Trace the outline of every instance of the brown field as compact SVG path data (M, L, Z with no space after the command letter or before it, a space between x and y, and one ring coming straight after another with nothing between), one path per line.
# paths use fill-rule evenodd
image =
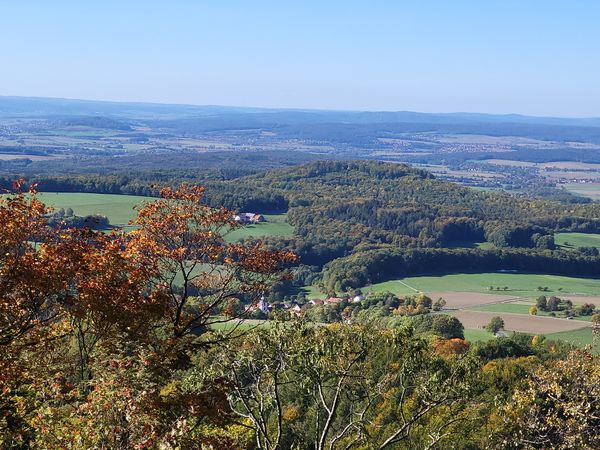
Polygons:
M482 328L494 317L498 316L503 318L506 330L536 334L542 334L574 330L589 327L580 321L557 318L508 313L491 312L471 311L462 310L450 313L458 318L465 327L475 329Z
M24 159L28 159L34 161L41 161L55 159L58 157L54 156L35 155L19 154L0 154L0 160L4 160L6 161L11 160Z
M556 162L549 162L540 164L539 166L544 168L549 167L562 169L583 170L600 170L600 164L594 163L586 163L571 161L558 161Z
M490 164L503 166L526 167L553 168L578 171L584 170L588 171L595 170L600 170L600 164L592 163L586 163L571 161L561 161L541 163L514 160L492 159L484 160L482 162Z
M557 295L562 299L568 299L572 301L576 305L580 305L586 303L591 303L596 305L600 305L600 296L573 295L567 294L561 295Z
M556 179L577 180L600 181L600 172L568 171L543 171L542 175L550 179Z
M499 303L517 299L514 295L507 295L491 294L472 292L460 292L438 291L428 292L425 294L434 300L434 301L441 297L447 302L445 308L450 309L462 309L487 304Z
M482 162L490 164L503 166L522 167L533 167L537 166L537 164L533 162L520 161L512 160L489 159L487 160L480 161Z

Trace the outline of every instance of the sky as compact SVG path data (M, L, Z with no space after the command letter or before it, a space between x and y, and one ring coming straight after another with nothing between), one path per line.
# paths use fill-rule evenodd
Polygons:
M594 0L416 0L412 1L262 0L85 0L0 1L0 95L55 97L103 100L296 108L368 110L404 110L430 112L459 112L516 113L547 116L600 117L600 1Z

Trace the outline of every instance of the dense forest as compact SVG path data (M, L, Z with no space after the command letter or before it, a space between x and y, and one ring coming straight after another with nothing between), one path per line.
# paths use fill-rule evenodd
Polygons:
M340 162L310 163L294 170L280 170L239 180L226 190L239 191L235 198L244 198L237 186L253 186L284 195L289 204L288 219L296 231L294 238L267 240L274 246L286 245L299 254L304 264L320 267L326 266L324 280L328 289L356 288L388 277L427 273L433 270L440 272L508 269L534 272L542 266L547 273L599 275L597 255L556 250L552 233L558 231L598 232L600 225L600 207L596 204L567 204L559 202L517 197L502 193L478 191L435 179L428 173L401 165L371 162ZM490 250L477 249L475 244L486 241L494 245ZM228 196L221 194L219 201L226 201Z

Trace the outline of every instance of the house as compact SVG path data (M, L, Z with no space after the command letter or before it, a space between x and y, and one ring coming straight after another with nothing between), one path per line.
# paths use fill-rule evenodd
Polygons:
M319 299L314 299L307 302L314 306L323 305L324 303L324 301Z
M344 300L343 298L335 297L330 297L325 300L325 304L338 304L343 302Z
M355 303L361 302L363 299L364 301L364 299L363 295L357 295L353 298L352 302Z
M264 313L264 314L268 314L271 308L271 307L268 302L263 295L261 297L257 303L250 305L249 310L249 311L253 312L254 311L260 311Z
M243 212L245 213L240 213L234 216L234 220L239 223L246 224L261 223L266 221L265 217L262 214Z
M257 305L257 309L258 309L263 312L263 313L268 314L269 310L269 305L267 301L265 299L264 294L260 299Z
M289 309L290 313L294 315L294 316L298 316L302 314L300 313L306 308L303 308L307 305L300 305L299 303L295 302L293 302L291 307Z

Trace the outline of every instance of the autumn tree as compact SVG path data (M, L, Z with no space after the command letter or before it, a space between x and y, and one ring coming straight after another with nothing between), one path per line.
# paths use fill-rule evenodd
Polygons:
M327 326L288 324L254 332L215 351L210 360L216 377L225 377L232 386L229 396L231 408L253 432L255 447L263 449L304 448L326 449L361 448L423 448L452 440L451 436L459 431L458 424L469 416L462 407L469 401L474 381L475 360L458 355L450 361L429 352L427 342L415 336L410 328L399 330L379 330L356 325L338 324Z
M201 203L202 188L183 186L175 190L163 189L162 198L141 207L134 231L109 233L49 227L45 219L49 211L38 199L33 188L29 193L18 192L0 198L0 374L0 441L5 447L74 448L153 448L166 445L185 445L187 432L202 423L226 416L229 409L224 401L224 386L217 382L192 391L181 388L176 379L190 368L192 353L217 344L208 337L211 317L222 322L239 314L238 301L249 304L275 280L285 277L284 267L296 258L290 253L264 250L258 243L251 246L227 243L222 235L233 226L229 210L209 208ZM188 448L195 448L204 437L198 435Z
M288 264L297 261L292 252L264 250L260 243L248 245L227 242L226 237L228 233L239 226L230 210L223 208L213 208L202 204L203 187L184 185L175 189L165 188L160 191L160 199L145 204L139 208L137 217L131 224L137 227L127 235L127 251L140 267L149 270L151 274L151 289L163 292L167 296L166 312L174 336L179 337L187 335L212 324L228 320L237 315L228 305L242 297L248 306L255 304L261 294L275 282L281 279L282 269ZM215 317L219 313L227 317Z
M528 380L526 386L517 390L505 410L506 430L510 432L503 437L516 448L537 449L587 449L600 448L600 365L599 358L583 350L577 350L570 353L566 359L553 362L549 367L539 367Z

